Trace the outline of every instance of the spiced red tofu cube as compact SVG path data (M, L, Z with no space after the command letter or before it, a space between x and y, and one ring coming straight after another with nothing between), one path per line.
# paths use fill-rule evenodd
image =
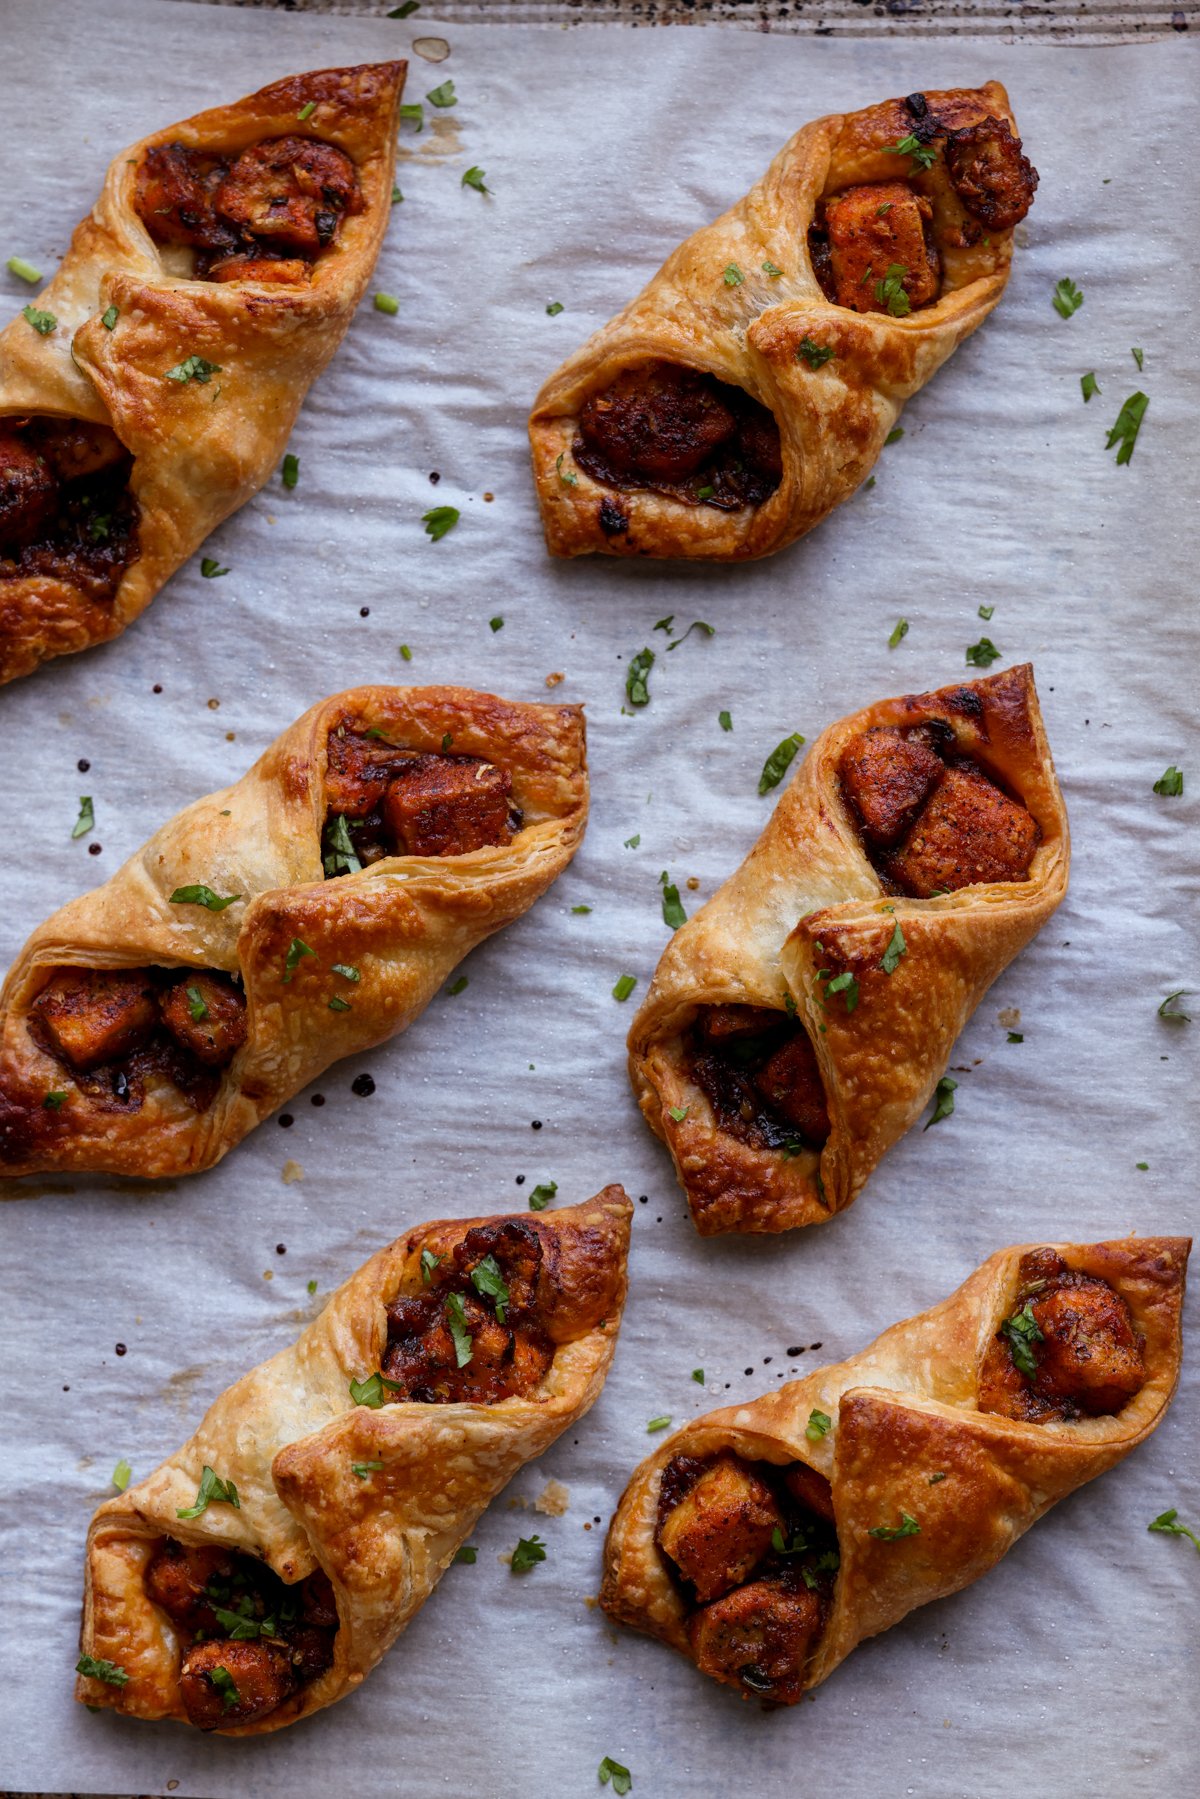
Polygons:
M34 1014L52 1050L74 1069L83 1073L127 1056L145 1043L159 1023L158 999L144 972L82 969L62 969L55 974L34 1005Z
M822 1146L829 1136L830 1124L825 1093L815 1053L806 1032L802 1029L775 1051L753 1076L754 1086L772 1108L809 1143Z
M246 1002L243 993L226 975L198 970L182 978L165 991L162 998L162 1018L175 1041L205 1067L225 1067L245 1041L247 1033Z
M882 182L850 188L826 201L826 224L836 303L860 312L888 312L888 302L877 293L877 284L885 280L890 269L901 269L900 280L912 310L933 300L938 294L940 275L938 254L926 236L933 217L930 202L902 182Z
M482 848L507 844L512 840L511 779L507 772L475 757L418 756L390 782L383 803L384 825L398 855L455 856Z
M664 1520L657 1536L660 1547L694 1588L701 1603L719 1596L746 1579L772 1546L772 1532L785 1529L785 1519L769 1487L752 1468L731 1452L723 1452L708 1466Z
M953 891L975 883L1024 881L1040 838L1039 826L1026 807L1011 799L978 768L967 764L950 766L900 848L887 858L888 873L911 895L925 898L939 891Z
M880 728L861 732L848 743L838 764L844 791L860 821L866 839L873 847L888 848L898 842L944 774L944 763L921 739L892 728Z

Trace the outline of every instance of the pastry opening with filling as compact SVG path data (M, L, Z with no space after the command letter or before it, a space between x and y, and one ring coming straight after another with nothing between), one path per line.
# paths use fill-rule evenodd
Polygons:
M144 1571L146 1596L165 1614L181 1646L180 1692L189 1721L205 1731L249 1722L265 1716L331 1666L339 1619L329 1578L319 1571L290 1586L255 1558L217 1546L188 1546L168 1536L161 1541Z
M1025 881L1042 833L1030 811L976 761L957 754L952 727L937 719L909 728L875 727L857 734L844 748L838 765L842 789L871 862L886 891L923 899L978 883Z
M821 1149L829 1136L830 1124L824 1087L811 1041L803 1025L780 1010L735 1004L702 1007L684 1041L687 1072L707 1097L719 1128L749 1146L795 1156L804 1148Z
M702 1672L750 1697L756 1695L784 1705L802 1697L805 1673L827 1624L840 1559L831 1490L825 1477L799 1462L784 1467L746 1460L730 1449L709 1457L675 1456L664 1468L658 1502L656 1545L689 1611L686 1628L693 1658Z
M650 489L692 505L705 505L728 511L760 504L775 491L783 475L779 431L772 413L743 390L698 370L662 360L624 370L610 385L589 397L580 410L578 433L572 445L572 457L596 481L617 489Z
M66 967L55 970L30 1009L26 1027L37 1046L53 1058L78 1090L102 1109L138 1110L157 1081L171 1082L198 1113L207 1110L216 1096L224 1070L247 1039L246 999L239 983L221 971L177 968L110 969Z
M1105 1279L1071 1269L1056 1251L1042 1247L1022 1255L1014 1304L988 1345L979 1374L979 1410L1033 1423L1117 1414L1140 1391L1145 1381L1144 1340L1136 1330L1127 1301Z
M1039 178L1006 121L990 116L956 125L954 118L941 118L923 94L910 95L901 105L910 131L894 145L879 142L878 151L896 155L897 177L857 183L823 195L806 238L814 277L829 301L860 313L879 312L900 318L935 302L943 291L943 252L973 247L988 233L1011 230L1029 212Z
M110 427L68 418L11 415L0 419L0 581L33 578L62 581L93 602L111 602L128 565L139 556L139 509L128 487L134 461Z
M511 774L491 763L475 756L405 750L380 738L339 727L328 739L325 785L326 815L321 842L326 879L357 872L363 867L391 856L450 857L485 848L509 845L523 824L521 810L513 803Z
M149 147L136 170L135 207L156 243L189 251L186 273L193 278L223 283L237 280L296 284L310 279L316 259L336 245L344 218L363 212L364 200L354 164L342 151L318 139L293 134L259 141L235 155L224 156L174 143Z

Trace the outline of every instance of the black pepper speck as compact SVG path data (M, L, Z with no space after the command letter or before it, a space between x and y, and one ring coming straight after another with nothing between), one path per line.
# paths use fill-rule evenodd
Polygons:
M796 1346L788 1348L785 1352L788 1358L794 1358L804 1353L803 1346Z
M360 617L367 618L370 614L370 608L365 606L360 608Z
M95 856L102 853L102 847L98 842L93 842L89 847L88 854Z
M286 1254L286 1244L280 1243L275 1246L275 1253L281 1256Z
M639 1198L639 1203L644 1204L648 1203L648 1195L640 1195Z
M324 1094L317 1094L311 1095L311 1104L315 1107L322 1107L326 1103Z
M356 1096L363 1097L371 1096L375 1091L376 1085L372 1075L365 1073L356 1077L351 1084L351 1090Z
M519 1186L524 1184L526 1179L525 1174L519 1174L515 1179L515 1183Z
M542 1129L543 1125L541 1119L536 1119L531 1122L531 1129L536 1131Z
M161 694L163 690L162 684L154 684L152 691L155 694Z
M115 1353L119 1356L124 1356L127 1352L127 1347L123 1342L118 1342L115 1346Z
M441 477L439 471L432 471L429 476L430 483L436 486L440 481Z
M77 763L77 768L80 773L87 773L91 766L90 761L86 758L80 758Z
M291 1114L285 1113L279 1116L278 1121L281 1128L290 1128L294 1122L294 1118Z

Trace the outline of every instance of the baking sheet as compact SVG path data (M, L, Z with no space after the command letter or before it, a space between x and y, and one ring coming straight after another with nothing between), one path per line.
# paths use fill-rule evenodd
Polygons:
M682 1420L861 1346L882 1327L941 1298L996 1246L1019 1240L1188 1229L1194 1214L1196 1031L1155 1016L1163 995L1199 982L1192 799L1151 793L1166 764L1195 765L1190 524L1194 512L1194 190L1177 179L1177 145L1197 137L1197 56L1185 40L1105 51L776 42L745 34L575 32L453 27L447 63L412 62L408 101L453 76L460 104L404 131L397 213L373 285L401 301L395 318L364 308L296 424L299 487L270 486L205 545L231 574L204 581L196 559L116 644L57 664L0 694L0 951L6 963L42 916L110 871L181 804L236 777L307 704L356 681L458 681L516 696L587 702L593 820L575 864L531 914L469 958L467 990L438 998L405 1038L334 1070L229 1158L188 1183L44 1180L0 1212L4 1305L0 1780L9 1787L191 1795L592 1794L605 1754L633 1770L635 1794L1007 1795L1174 1794L1195 1788L1196 1563L1191 1545L1144 1529L1167 1505L1200 1519L1194 1363L1165 1425L1132 1459L1057 1508L982 1582L866 1645L805 1705L766 1715L595 1611L602 1530L657 1414ZM478 1527L479 1562L452 1571L361 1693L278 1738L234 1743L88 1713L71 1701L84 1531L119 1456L140 1476L188 1434L223 1385L291 1339L316 1302L379 1244L421 1219L510 1208L549 1178L571 1202L618 1178L637 1199L630 1301L614 1371L592 1415L517 1480ZM1074 828L1073 889L1054 921L996 985L957 1045L955 1116L895 1148L855 1206L828 1226L773 1241L697 1240L663 1151L641 1125L624 1079L623 1035L665 939L657 879L665 866L692 910L740 860L770 811L756 778L773 745L884 694L962 677L965 647L986 631L1009 661L1032 657ZM527 466L523 416L542 377L637 289L679 239L746 189L796 125L826 110L991 75L1007 81L1042 184L1003 305L908 409L875 483L790 552L739 570L545 559ZM1 138L0 245L50 271L115 152L146 131L301 67L402 53L431 23L305 18L134 0L18 8L8 1ZM1103 441L1123 399L1140 386L1151 404L1131 465L1117 468ZM623 713L625 665L644 644L657 648L648 709ZM536 1528L549 1559L518 1580L498 1558ZM458 529L434 545L419 515L444 502L462 508ZM1065 323L1050 306L1060 276L1084 288L1084 307ZM552 1476L570 1489L565 1517L527 1511ZM668 654L662 616L714 625ZM95 797L94 837L70 841L81 792ZM1019 1008L1024 1043L1010 1046L998 1014ZM484 167L490 197L459 185L471 164ZM625 971L640 983L625 1007L609 996ZM1092 368L1103 391L1084 407L1078 377ZM30 293L0 271L10 312Z

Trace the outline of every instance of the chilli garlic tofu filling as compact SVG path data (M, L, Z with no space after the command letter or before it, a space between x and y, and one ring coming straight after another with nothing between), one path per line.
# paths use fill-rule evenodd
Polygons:
M590 397L583 405L571 454L593 480L616 489L650 489L692 505L706 505L727 511L761 503L775 491L783 475L779 433L773 414L741 389L694 369L661 360L624 370L611 385ZM624 516L616 507L605 529L625 530Z
M343 152L321 141L296 134L263 140L227 157L173 143L148 148L136 172L135 208L157 244L189 251L185 273L200 280L299 283L310 279L316 259L336 245L343 219L365 209L355 165Z
M361 867L392 856L446 857L509 844L522 826L522 814L512 800L512 779L508 772L476 756L422 753L394 746L380 738L338 727L328 738L326 781L326 817L321 845L326 878L359 871Z
M979 1410L1034 1423L1116 1414L1137 1395L1145 1381L1144 1340L1136 1330L1126 1300L1103 1278L1072 1270L1057 1252L1042 1247L1021 1256L1015 1303L986 1350L979 1377Z
M656 1544L689 1610L687 1630L692 1655L701 1671L749 1696L757 1694L780 1703L795 1703L803 1694L805 1673L827 1623L839 1559L830 1485L822 1475L799 1462L783 1467L745 1460L730 1449L709 1457L675 1456L664 1468L659 1495Z
M706 1095L719 1128L751 1147L796 1155L804 1148L822 1149L829 1135L830 1125L824 1088L812 1044L802 1024L779 1010L732 1004L702 1008L685 1040L688 1074Z
M127 565L138 557L139 509L128 487L133 460L110 428L69 418L12 415L0 418L0 604L5 581L31 578L63 582L94 603L112 601Z
M952 727L936 719L912 728L877 727L857 734L844 749L838 765L843 791L862 835L867 854L886 891L923 899L979 883L1025 881L1042 833L1036 820L1020 801L1012 797L977 762L957 755Z
M216 1096L222 1073L247 1038L246 1003L241 986L221 971L177 968L109 969L68 967L55 969L30 1009L27 1028L36 1045L55 1060L74 1087L102 1109L138 1109L157 1080L172 1083L198 1112L206 1111ZM62 1105L62 1096L48 1095L45 1103Z
M332 1665L339 1620L330 1581L319 1571L290 1586L255 1558L216 1546L188 1546L168 1536L159 1543L144 1573L146 1595L165 1614L181 1646L180 1693L190 1722L204 1730L245 1723L265 1716Z
M962 106L953 106L950 117L941 117L924 95L917 93L899 104L909 131L895 145L879 143L877 150L896 154L897 177L852 185L823 196L808 232L808 251L813 272L828 301L860 313L879 312L900 318L935 302L942 292L944 250L971 248L992 232L1009 231L1028 214L1039 178L1006 121L990 116L957 122Z

